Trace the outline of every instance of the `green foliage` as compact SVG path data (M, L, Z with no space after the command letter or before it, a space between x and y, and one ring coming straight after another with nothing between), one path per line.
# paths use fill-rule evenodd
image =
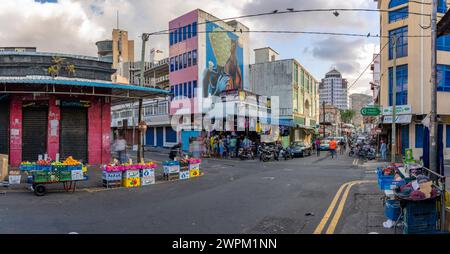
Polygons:
M351 110L341 110L341 118L342 122L347 123L351 123L352 119L355 117L356 113L355 111Z

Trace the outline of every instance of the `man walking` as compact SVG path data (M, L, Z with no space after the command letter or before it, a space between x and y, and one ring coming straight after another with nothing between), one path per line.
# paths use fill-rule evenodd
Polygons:
M384 139L383 141L382 139L380 148L381 156L383 161L387 161L387 146L385 142L384 143Z
M316 150L317 154L317 157L320 157L320 142L319 138L317 138L314 143L315 143Z
M329 147L331 154L333 160L335 156L337 157L336 151L337 147L337 141L336 143L335 139L332 139L329 143Z

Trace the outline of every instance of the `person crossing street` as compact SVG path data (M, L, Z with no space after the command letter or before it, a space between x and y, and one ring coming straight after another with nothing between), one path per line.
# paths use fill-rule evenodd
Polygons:
M329 143L329 147L331 154L332 159L334 159L335 155L337 157L336 151L337 147L337 143L335 139L332 139Z

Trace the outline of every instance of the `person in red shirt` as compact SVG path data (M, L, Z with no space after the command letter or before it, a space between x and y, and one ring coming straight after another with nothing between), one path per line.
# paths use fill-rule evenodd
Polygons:
M336 155L337 158L336 151L337 147L337 143L336 140L332 139L329 143L329 147L331 154L333 160Z

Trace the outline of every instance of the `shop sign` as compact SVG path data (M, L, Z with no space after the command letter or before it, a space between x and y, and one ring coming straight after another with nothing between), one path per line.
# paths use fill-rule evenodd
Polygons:
M395 123L400 124L407 124L411 123L412 119L412 115L398 115L397 117L396 115L396 119ZM384 120L383 123L388 124L393 123L393 117L391 116L384 116Z
M63 107L76 107L87 108L91 106L91 105L90 101L80 100L72 100L70 101L66 100L62 100L60 106Z
M405 115L412 114L412 107L409 105L399 105L397 106L396 107L396 115ZM387 107L383 108L383 116L392 115L392 108L394 107L390 106L392 107Z

